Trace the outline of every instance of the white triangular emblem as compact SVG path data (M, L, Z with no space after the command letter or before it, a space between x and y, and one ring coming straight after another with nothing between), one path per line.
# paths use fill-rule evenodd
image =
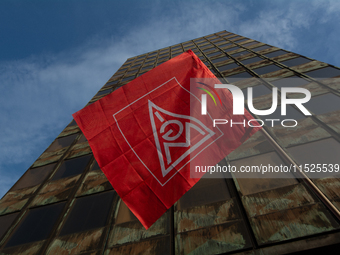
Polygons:
M205 126L202 122L195 118L191 116L182 115L173 113L165 110L156 105L148 99L149 114L157 150L163 177L164 177L177 165L186 157L195 150L206 141L215 134L214 132ZM172 158L170 150L173 147L179 147L184 148L188 147L181 156L176 158ZM162 125L159 131L160 135L161 135L164 141L161 146L155 121L155 115ZM201 139L197 140L193 143L191 139L191 132L194 128L200 135ZM177 135L169 136L174 133L174 129L170 129L166 133L165 130L168 125L177 126ZM185 142L175 142L179 137L185 135ZM170 120L165 120L161 115L166 116L170 116L173 118ZM165 163L162 151L165 153L166 162Z

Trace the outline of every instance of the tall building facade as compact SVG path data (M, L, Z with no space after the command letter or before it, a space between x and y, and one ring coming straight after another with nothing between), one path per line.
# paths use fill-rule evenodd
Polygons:
M225 178L203 178L154 224L147 231L121 200L97 165L87 141L73 120L7 193L0 201L0 254L196 254L309 254L313 251L332 252L340 250L340 221L338 213L340 209L340 180L337 175L310 179L288 173L284 178L251 178L243 178L235 174L230 174ZM253 104L256 109L268 109L272 103L272 88L277 87L279 92L285 86L307 88L313 97L305 106L313 115L307 116L302 115L295 106L288 107L286 119L296 119L299 123L297 127L286 128L281 125L264 125L265 132L258 132L227 157L220 164L235 166L260 164L278 166L326 163L335 165L340 163L340 84L335 77L340 77L340 68L226 31L213 34L144 54L128 59L90 101L92 103L144 73L187 50L191 49L223 83L232 82L246 93L247 86L253 88ZM280 117L277 111L270 116L275 119Z

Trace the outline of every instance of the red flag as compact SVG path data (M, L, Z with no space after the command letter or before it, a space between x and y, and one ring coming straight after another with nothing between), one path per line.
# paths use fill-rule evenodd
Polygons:
M207 108L214 107L213 114L201 115L201 102L198 96L190 92L190 78L212 78L203 84L213 87L213 83L221 83L191 50L190 50L155 68L94 103L73 114L75 120L89 142L95 158L104 173L118 194L143 225L147 229L168 209L199 180L204 173L196 173L195 178L190 177L190 166L207 165L215 165L228 154L239 146L242 140L247 139L260 128L250 129L246 127L225 125L218 127L213 126L213 116L233 118L238 122L252 118L248 112L240 116L232 116L232 97L228 90L219 91L221 105L217 107L209 103ZM196 87L204 87L199 82Z

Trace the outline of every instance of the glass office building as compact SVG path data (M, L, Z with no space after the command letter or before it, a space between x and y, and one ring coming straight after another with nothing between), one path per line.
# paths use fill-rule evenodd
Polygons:
M120 199L95 161L87 141L73 120L33 164L0 201L0 254L131 254L288 254L292 253L307 254L313 251L334 253L340 249L340 222L338 212L340 208L340 175L306 179L288 172L283 178L244 178L232 173L226 178L203 178L151 227L147 231ZM216 33L137 56L128 59L91 100L89 104L101 98L146 72L187 50L191 49L222 82L235 84L246 93L247 87L252 87L254 92L254 108L267 110L272 104L272 88L277 86L279 93L284 86L307 88L313 97L305 106L313 115L305 116L295 107L289 106L286 119L296 119L299 123L297 127L286 128L281 125L264 125L265 132L258 132L220 163L235 166L260 164L282 165L314 163L340 164L340 80L340 68L226 31ZM278 113L274 112L271 118L280 119ZM293 98L299 95L290 94Z

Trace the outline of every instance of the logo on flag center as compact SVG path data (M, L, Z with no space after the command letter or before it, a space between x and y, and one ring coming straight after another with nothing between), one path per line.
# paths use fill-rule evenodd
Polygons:
M166 86L176 86L183 93L187 93L187 97L194 97L200 103L199 99L179 83L175 76L152 91L142 96L115 114L113 116L122 135L129 146L141 163L155 178L159 183L163 186L183 168L208 147L223 135L222 131L217 127L213 128L212 121L204 123L196 117L190 115L169 111L159 106L151 99L145 98ZM155 148L152 154L156 153L159 160L158 168L153 169L150 163L146 157L132 146L131 142L133 137L120 127L119 119L117 115L129 107L143 99L148 102L141 105L148 111L149 123L152 129L154 144Z

